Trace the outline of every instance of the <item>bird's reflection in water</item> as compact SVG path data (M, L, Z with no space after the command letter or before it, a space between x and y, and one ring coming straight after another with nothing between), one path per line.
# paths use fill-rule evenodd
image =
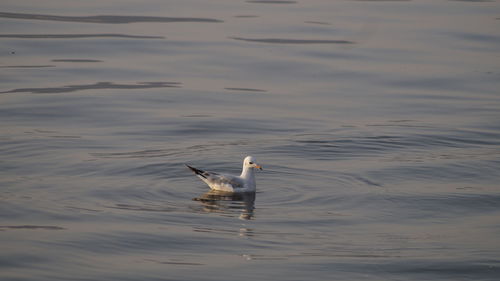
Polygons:
M247 220L252 219L254 213L255 203L255 199L256 195L255 192L245 193L231 193L216 191L210 191L192 200L200 202L203 206L203 210L207 212L217 212L221 213L232 214L238 212L239 214L239 218Z

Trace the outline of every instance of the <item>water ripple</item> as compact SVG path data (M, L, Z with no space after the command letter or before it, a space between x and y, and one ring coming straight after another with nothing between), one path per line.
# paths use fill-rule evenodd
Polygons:
M55 62L66 62L83 63L92 63L103 62L102 60L90 59L53 59L50 61Z
M213 23L219 23L224 21L208 18L180 17L165 17L143 16L132 16L110 15L84 16L60 16L56 15L34 14L20 13L0 12L0 17L17 19L36 20L54 21L75 22L92 23L115 24L122 24L144 22L158 22L162 23L181 22Z
M237 91L254 92L268 92L265 90L253 88L240 88L232 87L228 87L223 89L225 89L226 90L233 91Z
M54 226L34 225L11 225L3 226L5 225L0 225L0 231L3 229L15 229L15 230L19 229L38 230L63 230L66 228L58 226Z
M295 154L299 156L308 158L313 157L319 160L359 157L378 155L390 152L403 151L411 150L413 152L420 149L433 150L455 148L472 148L476 147L484 148L488 146L494 147L500 145L500 135L482 131L458 130L450 134L444 134L440 132L428 133L415 133L407 135L397 134L392 135L386 134L371 136L354 136L346 137L340 134L326 134L298 135L289 142L280 143L270 149L276 153L280 151ZM389 125L386 126L400 126L407 127L407 125Z
M34 88L23 88L15 89L7 91L0 92L0 94L17 93L27 93L42 94L65 93L86 90L109 89L138 89L161 88L179 88L182 84L178 82L139 82L135 84L120 84L109 82L97 82L94 84L69 85L58 87Z
M68 39L91 38L120 38L141 39L166 39L162 36L155 36L133 35L124 34L108 33L98 33L96 34L0 34L0 38L6 38L29 39Z
M55 65L10 65L6 66L0 66L0 68L44 68L55 67Z
M343 40L339 40L317 39L300 39L278 38L254 38L232 37L228 37L231 39L242 41L262 43L279 44L354 44L354 41Z

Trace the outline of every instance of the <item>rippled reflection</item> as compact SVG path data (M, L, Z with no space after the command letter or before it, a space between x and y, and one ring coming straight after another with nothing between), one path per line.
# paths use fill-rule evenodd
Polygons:
M262 43L279 44L353 44L356 42L345 40L334 40L320 39L308 40L304 39L284 38L253 38L233 37L228 37L231 39L242 41Z
M0 34L0 38L6 38L29 39L69 39L92 38L117 38L138 39L165 39L165 37L161 36L132 35L125 34L105 33L97 33L95 34Z
M111 82L98 82L93 84L71 85L62 86L58 87L34 88L21 88L5 91L0 92L0 94L15 93L33 93L37 94L52 93L66 93L85 90L113 89L139 89L162 88L179 88L182 84L178 82L139 82L135 84L119 84Z
M221 20L209 18L181 17L167 17L145 16L134 16L112 15L79 16L63 16L57 15L35 14L20 13L0 12L0 17L3 18L19 19L34 20L57 21L72 22L95 23L108 24L122 24L142 22L158 22L162 23L179 22L190 22L213 23L218 23L222 22Z
M256 193L241 193L237 194L214 191L209 191L199 197L192 199L201 203L205 212L216 213L223 213L227 214L240 213L239 218L242 219L248 220L253 218L255 206L255 201Z

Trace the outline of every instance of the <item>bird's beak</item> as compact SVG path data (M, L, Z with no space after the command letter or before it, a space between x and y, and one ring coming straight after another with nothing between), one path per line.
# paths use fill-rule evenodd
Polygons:
M260 165L255 165L255 168L259 168L257 169L263 170L262 166Z

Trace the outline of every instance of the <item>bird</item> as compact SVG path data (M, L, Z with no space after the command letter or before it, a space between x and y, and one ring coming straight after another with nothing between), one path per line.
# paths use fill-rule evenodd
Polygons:
M262 166L257 164L254 157L250 156L246 156L243 161L243 166L242 170L241 175L237 176L237 175L220 174L218 173L205 171L198 169L186 164L185 165L192 171L204 182L209 186L211 190L216 191L235 193L239 193L256 192L256 183L255 178L254 169L258 169L262 170Z

